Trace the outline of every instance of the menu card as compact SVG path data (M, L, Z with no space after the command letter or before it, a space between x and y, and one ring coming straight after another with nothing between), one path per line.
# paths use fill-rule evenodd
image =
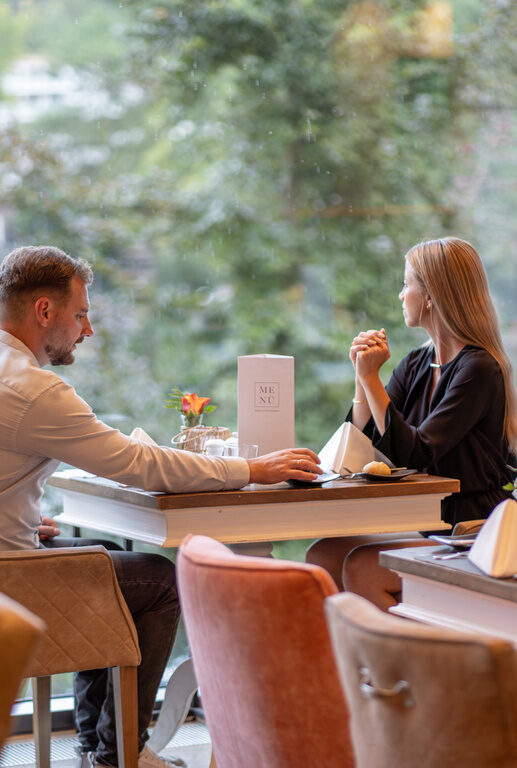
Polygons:
M242 356L238 357L238 434L240 443L259 444L259 455L286 448L295 447L294 392L294 357L266 354L257 355Z

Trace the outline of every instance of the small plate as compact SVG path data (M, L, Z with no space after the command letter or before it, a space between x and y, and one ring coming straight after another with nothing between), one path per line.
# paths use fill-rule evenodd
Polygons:
M420 472L416 469L400 469L398 470L393 470L390 475L383 475L364 472L355 473L346 477L349 479L364 479L376 482L388 482L401 480L408 476Z
M315 480L310 481L295 479L289 479L287 482L296 487L304 487L317 486L333 480L339 479L341 476L336 473L325 473L318 475Z
M477 534L475 534L464 536L446 536L431 534L428 538L441 544L446 545L454 549L461 550L466 550L470 549L476 538Z

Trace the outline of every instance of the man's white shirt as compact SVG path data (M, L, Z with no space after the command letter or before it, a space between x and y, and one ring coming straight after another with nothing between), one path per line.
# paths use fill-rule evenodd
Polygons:
M62 462L103 477L150 491L181 492L239 488L249 483L249 469L246 460L238 458L207 457L162 446L151 445L125 435L100 421L86 402L55 372L41 368L33 353L16 337L0 329L0 550L39 547L36 529L40 519L40 503L45 481Z

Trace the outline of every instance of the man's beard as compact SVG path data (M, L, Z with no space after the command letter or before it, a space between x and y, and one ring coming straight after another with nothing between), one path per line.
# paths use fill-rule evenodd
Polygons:
M82 342L82 338L76 341L73 346L68 348L60 347L56 347L51 344L47 344L45 347L45 351L48 357L50 364L54 366L66 365L70 365L75 361L74 350L75 345Z

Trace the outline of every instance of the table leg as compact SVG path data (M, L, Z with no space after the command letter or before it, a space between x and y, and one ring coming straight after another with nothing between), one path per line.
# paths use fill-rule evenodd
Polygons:
M192 659L189 658L180 664L174 671L167 684L165 694L160 713L152 732L148 744L151 749L158 753L167 745L184 721L190 707L192 699L198 686L193 667Z

